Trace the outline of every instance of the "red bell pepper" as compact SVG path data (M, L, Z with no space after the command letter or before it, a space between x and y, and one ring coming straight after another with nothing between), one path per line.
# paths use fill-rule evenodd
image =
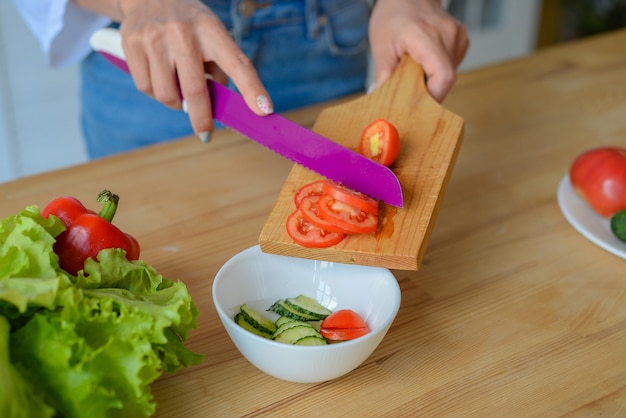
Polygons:
M74 275L84 267L84 263L87 258L91 258L95 260L100 250L110 248L119 248L125 251L128 260L138 260L140 253L140 248L136 239L130 235L123 232L111 223L117 209L119 197L109 191L105 190L98 195L97 201L105 204L97 214L88 209L78 200L72 197L60 197L50 202L42 211L42 216L46 218L50 215L55 215L64 223L67 229L57 237L54 246L54 251L59 257L59 264L61 268Z

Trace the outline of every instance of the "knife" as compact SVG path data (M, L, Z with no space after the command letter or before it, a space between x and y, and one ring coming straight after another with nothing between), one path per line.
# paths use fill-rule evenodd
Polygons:
M396 175L390 169L297 124L275 113L264 116L259 116L249 109L242 96L224 86L211 80L207 80L214 118L225 125L276 153L345 186L396 207L403 207L402 188ZM90 43L93 49L118 68L129 73L121 43L121 36L117 29L105 28L97 31L91 36Z

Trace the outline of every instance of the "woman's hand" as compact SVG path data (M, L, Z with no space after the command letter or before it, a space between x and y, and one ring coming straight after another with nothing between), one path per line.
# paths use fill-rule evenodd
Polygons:
M374 85L379 85L390 77L404 54L408 54L414 60L422 65L427 79L426 86L433 98L439 102L442 102L456 81L456 70L463 59L469 46L469 40L466 28L443 9L439 0L378 0L375 5L370 22L370 39L374 69Z
M228 76L237 85L249 107L259 115L267 114L273 111L269 96L252 64L236 44L221 21L211 10L198 0L119 0L118 11L122 17L120 28L122 43L128 65L136 86L141 91L169 107L178 109L182 107L181 92L194 130L203 140L207 140L214 128L211 105L204 73L209 73L215 81L225 84Z

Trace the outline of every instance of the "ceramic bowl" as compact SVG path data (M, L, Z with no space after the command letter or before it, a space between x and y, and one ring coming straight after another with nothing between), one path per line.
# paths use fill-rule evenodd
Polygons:
M263 253L257 245L234 256L224 264L215 277L212 291L214 303L222 323L236 347L250 363L265 373L283 380L301 383L314 383L334 379L352 371L367 359L380 343L390 327L399 309L401 296L397 281L388 269L311 260ZM277 300L297 296L301 294L314 298L329 310L350 309L356 312L366 321L371 332L362 337L349 341L319 346L300 346L282 343L258 336L237 325L233 319L242 304L248 304L273 320L279 316L265 311Z

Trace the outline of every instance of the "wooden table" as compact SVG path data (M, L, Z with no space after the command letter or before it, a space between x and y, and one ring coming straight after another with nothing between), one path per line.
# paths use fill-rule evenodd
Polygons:
M291 164L231 132L219 132L208 147L188 139L0 185L0 217L9 216L29 204L43 205L58 195L69 194L90 202L104 186L122 195L116 224L138 237L144 248L142 257L166 277L185 280L200 309L199 329L193 331L188 346L207 355L205 362L175 375L166 375L154 384L158 417L291 416L415 416L482 417L623 416L626 412L626 261L601 249L577 233L563 218L556 201L557 186L573 159L584 150L602 144L626 145L626 30L538 52L527 58L462 74L445 105L466 120L466 136L421 269L417 272L395 271L404 296L398 317L381 345L359 369L335 381L314 385L286 383L259 372L238 353L219 322L211 300L211 283L219 267L235 253L255 244ZM289 116L310 127L321 108L317 106Z

